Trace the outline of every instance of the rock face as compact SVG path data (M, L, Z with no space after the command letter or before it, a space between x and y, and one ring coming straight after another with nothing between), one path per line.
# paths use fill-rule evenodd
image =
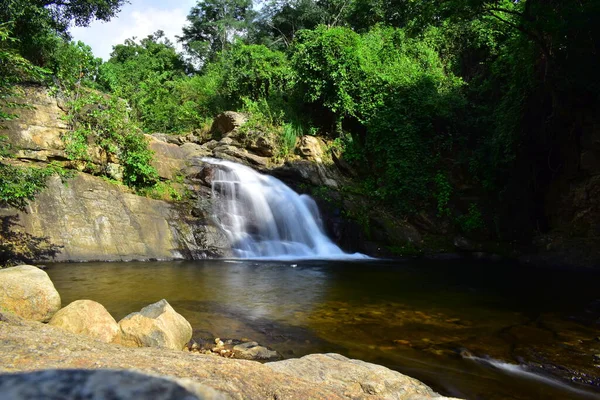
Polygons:
M419 381L396 372L382 366L364 362L359 360L352 360L338 354L313 354L297 359L293 359L264 364L274 371L303 379L315 384L334 388L339 392L350 398L357 399L370 398L403 400L412 399L423 399L437 396L430 388Z
M140 347L162 347L177 350L182 350L192 337L192 328L188 321L171 307L165 299L145 307L139 312L133 313L125 317L118 323L121 330L120 337L117 342L127 346Z
M24 102L34 107L17 110L20 118L3 122L7 129L3 131L3 135L7 135L10 142L16 150L16 157L41 161L46 161L66 159L63 142L61 137L67 130L67 125L62 117L66 114L60 108L56 98L49 96L46 90L36 86L22 86L23 96L16 102Z
M35 372L0 375L0 400L53 399L75 400L79 399L98 400L121 399L187 400L218 399L226 399L230 397L196 383L180 383L172 379L129 371L105 370L48 370Z
M87 261L100 260L104 261L195 258L189 255L194 253L201 257L202 250L189 225L173 205L164 201L150 199L132 194L123 186L115 185L100 178L79 173L65 184L56 176L49 179L47 188L30 203L25 211L0 209L0 215L15 215L18 222L13 228L15 232L24 232L36 239L43 240L52 244L59 252L54 257L54 261ZM223 253L227 251L228 243L221 243ZM221 251L215 247L214 252Z
M47 273L36 267L28 265L19 266L0 270L0 310L4 309L14 313L23 318L38 321L46 322L61 308L61 300L59 294L56 290Z
M14 317L5 318L0 313L0 372L11 373L47 369L58 369L74 368L87 370L128 368L178 379L178 383L200 398L199 393L210 399L228 398L237 399L321 399L326 400L349 399L383 399L387 398L422 399L434 398L443 399L424 385L393 371L372 364L357 362L333 355L310 356L300 359L267 364L156 348L129 348L101 342L60 330L54 327L31 321L14 321ZM55 372L48 372L49 375L31 375L27 380L33 393L40 393L35 385L50 381L50 376L70 385L81 387L77 382L86 382L91 375L68 371L65 379ZM124 380L129 380L129 375L124 375L123 379L110 375L105 375L106 379L119 384ZM156 398L157 392L149 396L129 396L125 398ZM294 369L305 371L305 377L295 375ZM314 371L319 371L326 379L319 380ZM379 385L386 387L376 395L368 393L379 390ZM396 397L391 391L394 386L401 393ZM207 390L198 393L198 384ZM366 391L361 389L360 382L365 384ZM132 377L132 385L140 380ZM91 398L85 395L74 398ZM186 392L176 392L185 397ZM357 381L351 381L349 377L355 377ZM409 385L403 388L402 381ZM2 375L1 382L8 377ZM5 392L0 389L0 397ZM50 398L64 398L59 396Z
M119 332L119 326L115 320L101 304L90 300L78 300L71 303L57 312L49 322L49 325L55 326L64 330L77 334L82 334L99 340L108 343L112 342Z

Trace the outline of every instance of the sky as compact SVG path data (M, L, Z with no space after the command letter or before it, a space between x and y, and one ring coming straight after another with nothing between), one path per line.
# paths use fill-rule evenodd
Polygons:
M87 27L72 27L70 32L75 41L82 41L91 47L95 56L107 61L114 45L121 44L127 39L135 36L139 40L158 30L163 30L168 38L174 43L176 42L175 36L183 34L181 30L186 23L186 18L191 8L196 4L196 0L178 0L174 1L154 0L129 0L131 4L125 4L115 18L108 22L95 21Z

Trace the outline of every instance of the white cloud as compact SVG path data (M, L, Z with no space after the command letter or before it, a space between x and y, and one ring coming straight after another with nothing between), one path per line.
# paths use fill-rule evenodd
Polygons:
M130 4L126 4L116 18L107 23L96 21L88 27L74 27L70 30L74 40L80 40L92 47L95 56L100 57L106 61L110 56L113 46L123 43L127 39L135 36L139 39L143 38L158 30L163 30L165 34L172 42L176 44L176 36L182 33L181 29L186 23L186 18L191 8L196 4L196 0L188 0L163 2L154 0L132 0Z

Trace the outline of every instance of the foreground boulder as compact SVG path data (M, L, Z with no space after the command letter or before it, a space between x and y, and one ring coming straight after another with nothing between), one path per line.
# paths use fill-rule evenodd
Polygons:
M78 300L71 303L67 306L59 310L50 320L49 324L73 333L86 335L104 342L109 343L113 341L119 332L119 326L115 320L102 305L94 301L88 300Z
M158 302L145 307L141 311L130 314L119 321L120 331L120 337L116 341L124 345L136 347L162 347L177 350L182 350L192 337L192 327L188 321L174 310L167 301L163 299Z
M61 308L61 300L58 293L46 272L34 266L28 265L22 265L0 270L0 308L14 313L22 318L44 322L49 321L54 314Z
M274 371L303 379L320 386L330 387L350 398L357 399L369 398L407 400L424 399L438 396L433 390L419 381L382 366L358 360L349 359L338 354L313 354L297 359L293 359L264 364Z
M35 399L85 399L92 400L125 399L181 400L220 399L226 399L230 397L196 383L183 383L172 379L129 371L105 370L49 370L35 372L0 375L0 400Z
M307 373L305 377L290 374L291 370L287 367L285 373L276 371L278 363L267 364L157 348L131 348L105 343L61 330L51 326L32 321L20 320L0 315L0 373L10 373L48 369L66 369L71 368L92 370L103 369L134 369L173 378L182 378L212 389L233 399L325 399L329 400L344 399L385 399L383 395L369 394L365 390L357 397L359 382L370 382L365 377L349 370L348 375L360 377L360 381L350 382L343 368L355 368L353 360L323 364L312 356L294 361L298 363L314 362L314 369L326 373L322 384L315 384L316 378ZM371 381L378 379L375 375L380 373L391 381L386 383L388 387L397 387L406 398L416 399L441 398L423 385L413 385L414 380L384 368L365 363L367 369L373 366ZM154 398L153 396L138 396L132 391L131 399ZM324 365L342 369L334 371L323 371ZM398 381L410 384L404 390ZM38 380L33 379L31 384L32 390ZM65 398L44 396L36 398ZM187 390L198 393L186 385ZM410 393L411 388L416 388L416 392ZM324 356L331 359L331 354ZM396 398L393 393L389 398ZM290 360L281 362L289 364ZM223 398L206 396L206 398ZM75 398L91 398L83 396Z

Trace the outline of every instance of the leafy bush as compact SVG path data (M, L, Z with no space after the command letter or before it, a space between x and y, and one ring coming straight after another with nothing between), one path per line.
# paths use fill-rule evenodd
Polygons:
M115 97L103 95L97 92L85 90L80 97L70 103L70 111L68 119L72 129L65 134L66 150L69 157L73 160L80 160L87 161L89 166L94 157L94 146L100 149L102 158L94 161L106 163L111 159L117 160L124 167L123 182L129 186L136 188L152 186L158 181L158 173L150 164L152 157L152 153L143 134L129 118L127 104L122 100Z
M237 100L247 97L255 101L268 98L279 93L284 92L291 86L292 72L284 53L272 50L262 45L246 45L238 41L230 50L221 54L221 61L224 71L224 85L229 98Z

